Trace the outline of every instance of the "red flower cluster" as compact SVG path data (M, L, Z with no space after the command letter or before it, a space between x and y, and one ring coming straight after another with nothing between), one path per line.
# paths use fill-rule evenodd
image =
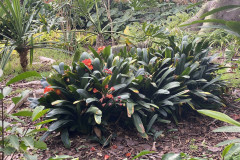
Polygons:
M44 89L44 94L54 90L53 87L52 89L50 85L48 86Z
M91 71L93 68L92 64L91 59L86 59L81 62L84 63Z
M106 68L105 70L104 68L104 72L108 74L112 74L112 71L111 70Z
M105 46L100 46L102 47L99 47L97 51L99 55L99 53L103 50L104 50Z
M54 91L57 95L61 95L61 90L59 89L55 89L51 88L50 84L49 86L47 86L44 90L44 94L49 92Z
M107 94L106 97L110 99L113 99L113 95L111 94Z

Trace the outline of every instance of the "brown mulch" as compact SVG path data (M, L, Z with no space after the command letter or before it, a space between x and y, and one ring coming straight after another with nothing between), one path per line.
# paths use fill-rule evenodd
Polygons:
M212 132L212 130L221 126L225 125L227 124L199 114L191 112L179 121L178 126L174 123L168 124L158 124L153 127L158 131L163 130L163 133L154 142L153 136L149 136L148 140L142 138L135 129L126 130L119 126L115 126L111 129L117 134L116 138L111 140L110 146L104 148L98 143L90 141L86 135L75 135L71 137L71 141L72 145L71 149L65 149L58 134L46 140L49 149L42 151L38 151L39 159L45 160L56 155L70 155L76 158L83 159L96 159L103 160L105 155L108 155L110 160L118 160L126 158L131 158L141 151L144 150L153 150L156 152L142 158L153 159L161 159L162 155L169 152L178 153L183 152L188 154L192 157L197 157L195 156L206 158L221 159L221 153L224 147L216 147L215 145L222 141L239 137L239 135L235 133L218 133ZM228 107L219 109L223 112L235 119L240 121L240 103L233 100L237 97L225 96L224 98ZM38 84L33 86L25 86L31 88L42 88ZM19 109L28 107L29 103L26 103ZM32 123L28 120L29 126ZM17 86L13 87L17 89Z

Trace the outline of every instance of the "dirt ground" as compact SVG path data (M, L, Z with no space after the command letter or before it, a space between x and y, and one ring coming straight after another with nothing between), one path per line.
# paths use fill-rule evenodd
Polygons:
M192 157L213 158L214 160L221 159L221 152L224 147L216 147L215 145L224 140L240 137L240 135L236 133L218 133L212 132L212 130L221 126L226 125L225 123L221 122L194 112L191 112L180 120L178 126L174 123L166 124L157 124L154 126L156 130L163 131L162 135L154 141L153 137L150 135L148 140L141 138L135 129L129 130L124 129L119 126L113 126L112 130L117 134L116 138L112 139L109 146L103 148L99 143L91 142L86 135L75 135L71 137L72 147L69 149L64 148L59 135L55 135L51 138L46 140L48 149L43 151L38 151L39 159L45 160L56 155L70 155L76 158L87 160L100 159L98 160L104 159L104 155L108 155L110 160L118 160L126 158L130 159L142 150L152 150L156 153L141 157L146 159L157 160L161 159L162 155L169 152L178 153L182 152L186 153ZM223 97L226 102L227 107L219 109L236 120L240 120L240 102L233 101L238 97L232 97L230 94ZM41 89L41 85L37 84L35 85L25 86L22 88ZM17 110L28 107L29 103L27 102ZM15 90L19 88L17 83L13 87ZM9 106L11 104L6 102L5 106ZM29 120L25 119L30 125L32 124ZM16 155L15 159L17 159L21 155Z

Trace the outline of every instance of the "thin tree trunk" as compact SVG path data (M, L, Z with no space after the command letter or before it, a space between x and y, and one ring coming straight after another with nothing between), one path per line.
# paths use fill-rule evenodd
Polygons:
M104 45L104 36L102 34L98 34L96 41L96 49L99 48L99 47Z
M110 8L111 4L110 0L108 0L107 4L109 5L106 5L105 0L103 0L103 3L106 10L108 19L111 24L110 23L111 29L111 33L112 45L115 45L115 43L113 35L113 22L111 16L111 12Z
M24 48L26 49L17 50L17 51L19 54L20 59L20 63L24 72L25 72L27 68L28 62L27 53L28 55L28 49Z

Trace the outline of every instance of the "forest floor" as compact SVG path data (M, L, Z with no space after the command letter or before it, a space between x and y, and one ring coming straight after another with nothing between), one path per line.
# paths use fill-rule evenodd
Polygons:
M174 123L166 124L160 123L155 125L154 129L158 131L163 131L161 135L156 139L154 140L153 136L149 136L149 140L141 138L141 137L134 128L130 129L123 128L120 124L113 126L109 129L118 136L112 138L109 146L103 147L98 143L90 141L87 135L75 135L71 137L72 148L68 149L65 149L61 141L61 137L57 134L46 140L48 149L43 151L38 151L39 159L45 160L56 155L69 155L81 159L87 159L96 160L104 159L104 155L108 155L110 160L118 160L126 158L132 159L131 158L143 150L148 150L155 151L155 153L141 157L148 159L157 160L161 159L162 155L170 152L175 153L179 153L181 152L186 153L192 157L200 157L208 159L221 159L221 153L224 147L216 147L216 144L225 140L232 139L240 137L240 135L236 133L220 133L212 132L212 130L227 124L199 114L195 112L190 112L179 120L178 126ZM240 102L233 101L238 97L233 97L229 94L222 97L227 105L225 108L220 108L220 111L225 113L236 120L240 120ZM32 84L29 86L21 86L21 88L35 90L42 88L40 84ZM26 103L16 110L16 111L30 106L28 101ZM16 90L20 89L18 83L11 86ZM33 125L29 119L23 119L33 126ZM6 102L5 106L7 107L11 104ZM21 155L16 155L15 159L17 159ZM19 94L16 93L10 96ZM24 83L24 81L19 83Z

